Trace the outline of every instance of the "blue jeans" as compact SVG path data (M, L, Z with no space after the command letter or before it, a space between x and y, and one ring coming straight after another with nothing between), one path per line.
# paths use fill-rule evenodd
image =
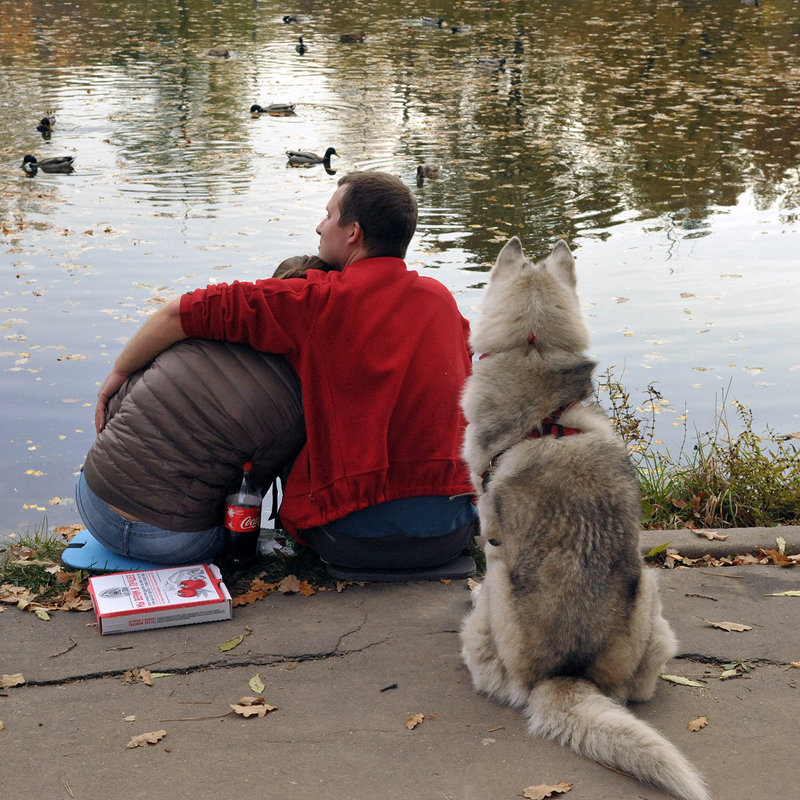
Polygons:
M182 532L170 531L142 522L129 521L110 507L90 489L81 470L76 487L76 504L84 525L95 538L112 551L130 557L161 564L176 565L209 561L223 551L223 524L202 531Z

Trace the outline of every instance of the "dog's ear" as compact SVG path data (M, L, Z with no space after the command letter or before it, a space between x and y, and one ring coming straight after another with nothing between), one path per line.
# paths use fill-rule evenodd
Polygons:
M555 276L569 285L574 288L577 284L574 259L570 250L566 242L562 239L557 242L551 253L546 260L546 268Z
M491 273L490 278L501 278L507 274L516 276L520 271L525 262L525 258L521 243L518 237L514 236L505 244L498 255L495 265Z

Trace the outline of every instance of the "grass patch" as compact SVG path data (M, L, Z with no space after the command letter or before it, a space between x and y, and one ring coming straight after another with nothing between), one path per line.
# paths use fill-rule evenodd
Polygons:
M17 604L19 608L42 614L45 609L67 609L86 610L91 607L85 592L87 584L88 574L82 571L68 572L61 565L60 556L67 543L66 531L71 531L74 527L58 528L51 532L46 517L32 533L28 532L6 546L4 555L0 560L0 602Z
M741 403L723 400L712 430L696 434L695 443L689 448L685 443L675 457L655 440L655 416L662 398L652 385L647 389L648 401L643 408L635 407L623 386L606 370L598 386L597 399L607 401L613 425L627 446L638 475L642 501L643 527L649 529L676 529L688 527L721 528L800 524L800 453L793 438L775 435L770 429L763 436L753 432L751 411ZM728 408L733 410L736 420L735 431L728 418Z

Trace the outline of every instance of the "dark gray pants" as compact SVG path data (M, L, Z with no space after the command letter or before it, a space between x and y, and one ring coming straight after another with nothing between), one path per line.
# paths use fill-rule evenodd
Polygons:
M437 566L449 562L460 554L479 533L479 522L475 519L447 534L436 537L412 537L397 535L367 538L349 536L321 527L306 531L310 546L325 563L360 569L414 569Z

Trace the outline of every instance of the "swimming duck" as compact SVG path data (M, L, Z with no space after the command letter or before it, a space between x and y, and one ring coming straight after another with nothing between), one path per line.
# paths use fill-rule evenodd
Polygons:
M338 155L333 147L328 147L325 153L322 157L312 152L302 151L287 151L287 155L289 160L289 164L293 166L307 166L321 163L327 166L331 165L330 164L331 155Z
M346 43L349 42L363 42L365 38L365 31L361 31L356 33L346 33L340 35L340 42Z
M274 103L264 107L254 103L250 108L250 112L254 117L264 113L274 116L287 116L294 115L295 104L279 103Z
M503 69L506 62L506 57L503 57L499 59L491 58L476 58L477 63L482 66L499 69Z
M211 57L217 58L221 58L226 59L230 57L230 53L228 49L222 46L214 46L207 51L207 55Z
M298 43L295 47L295 49L298 53L302 55L307 51L307 47L303 42L303 37L300 35Z
M36 128L37 131L44 135L48 135L52 133L53 128L55 121L55 117L45 116L40 121Z
M441 169L441 165L418 165L416 172L416 180L417 186L423 186L425 178L437 178Z
M451 31L453 34L470 32L470 25L466 24L459 24L451 26Z
M434 26L441 28L445 18L441 17L437 18L428 16L423 16L422 21L423 25Z
M45 158L40 161L33 155L25 155L22 164L22 169L29 174L35 174L38 168L47 173L62 173L67 174L73 171L73 165L74 157L68 156Z
M302 15L298 15L294 14L295 15L283 15L283 22L287 24L297 23L302 22L304 18Z

